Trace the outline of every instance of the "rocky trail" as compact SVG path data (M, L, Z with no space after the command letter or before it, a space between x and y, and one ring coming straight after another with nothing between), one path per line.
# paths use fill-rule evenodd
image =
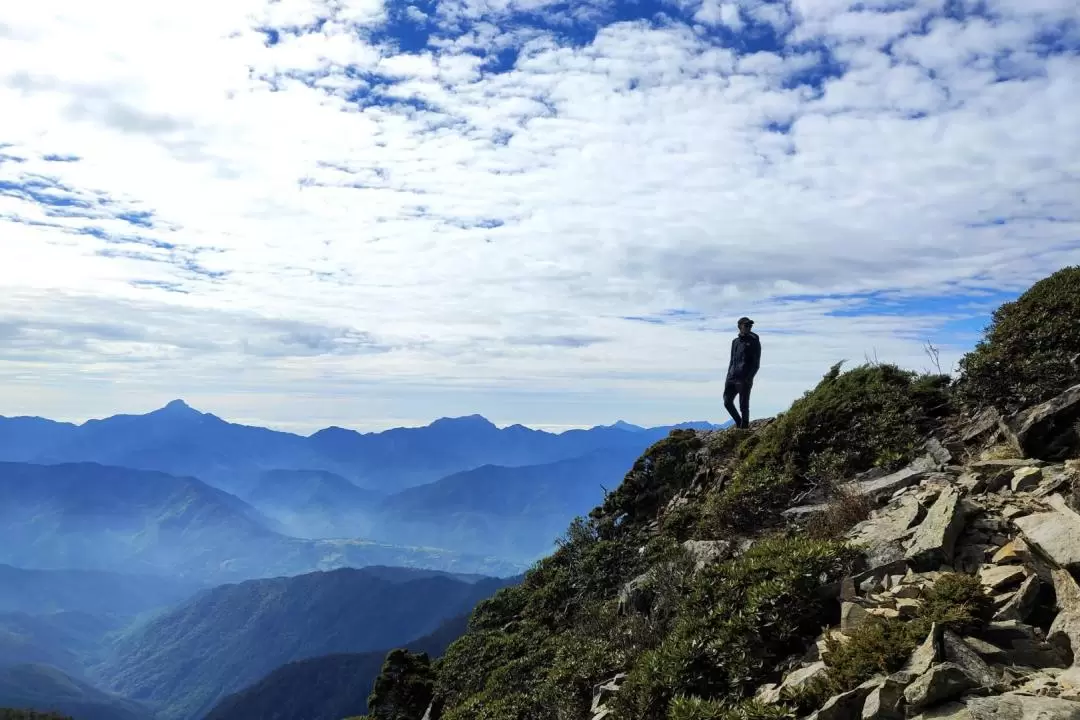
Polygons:
M893 473L868 473L840 485L845 495L863 498L872 508L868 517L847 531L844 538L862 551L860 571L825 589L839 619L802 655L788 659L774 682L761 686L756 694L763 706L773 706L818 684L829 674L828 647L847 643L867 623L911 620L940 579L961 574L977 579L991 605L985 623L967 635L934 624L900 670L876 676L847 691L833 695L804 717L808 720L898 720L902 718L964 720L1080 720L1080 491L1079 428L1080 384L1051 400L1005 418L992 409L941 436L927 440L922 457ZM700 566L736 555L753 540L686 541L684 547ZM784 514L793 528L809 532L828 512L831 505L823 500L788 509ZM608 703L619 691L621 675L595 686L592 720L614 720ZM639 577L624 587L620 603L628 610L647 612L649 599L637 590L644 584ZM672 501L672 506L695 501L693 487Z

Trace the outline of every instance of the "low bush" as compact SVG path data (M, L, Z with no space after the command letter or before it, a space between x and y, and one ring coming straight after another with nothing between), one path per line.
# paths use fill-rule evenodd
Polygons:
M996 406L1007 412L1047 400L1080 381L1080 377L1070 361L1080 352L1080 265L1064 268L1036 283L1014 301L1001 305L994 313L981 342L958 363L962 374L956 389L963 402L973 408Z

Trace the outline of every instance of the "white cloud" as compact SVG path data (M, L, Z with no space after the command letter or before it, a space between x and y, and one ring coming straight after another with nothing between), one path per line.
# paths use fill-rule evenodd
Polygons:
M786 301L785 296L892 290L907 298L989 287L1014 291L1063 264L1080 262L1077 228L1080 166L1080 61L1075 53L1042 53L1033 44L1068 13L1066 0L996 2L994 18L932 19L933 1L899 11L845 2L703 3L666 22L615 22L574 43L550 27L571 27L569 15L530 26L513 12L543 13L550 3L466 2L440 4L439 24L460 30L413 54L378 38L389 11L381 2L333 0L155 3L59 1L0 12L0 108L0 153L25 160L0 162L0 189L34 182L73 205L45 205L26 192L0 193L0 323L14 339L0 354L7 413L30 412L83 418L183 394L226 416L303 426L423 421L437 415L480 411L499 421L549 425L723 417L718 386L733 318L756 317L767 351L756 407L779 410L841 356L857 360L875 347L880 358L923 367L922 338L938 339L951 363L968 340L940 328L975 311L914 305L903 315L831 316L834 302ZM801 48L722 47L694 22L740 30L761 22L817 45ZM626 320L677 308L701 312L707 319L656 324ZM518 49L516 65L494 74L476 49ZM843 73L809 87L828 47ZM591 2L574 21L597 17L615 6ZM75 162L46 161L49 154L78 156ZM116 337L115 324L140 331Z

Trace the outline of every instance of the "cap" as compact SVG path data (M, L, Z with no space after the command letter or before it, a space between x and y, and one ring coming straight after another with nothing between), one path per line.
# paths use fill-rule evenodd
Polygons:
M738 325L742 325L744 324L752 326L754 325L754 321L749 318L744 316L740 318L737 322Z

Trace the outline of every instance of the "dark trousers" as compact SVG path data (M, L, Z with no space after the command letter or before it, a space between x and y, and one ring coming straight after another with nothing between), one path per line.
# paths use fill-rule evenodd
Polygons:
M745 428L749 427L749 403L753 380L742 380L730 379L725 383L724 398L725 407L731 416L737 428ZM735 408L734 399L737 394L739 398L739 410Z

